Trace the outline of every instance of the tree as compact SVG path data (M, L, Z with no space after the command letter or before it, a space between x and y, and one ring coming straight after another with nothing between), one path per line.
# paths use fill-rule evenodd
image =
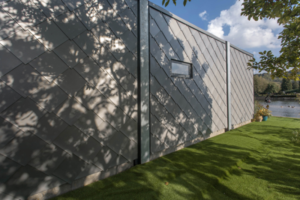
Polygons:
M260 72L265 71L271 74L272 78L279 77L283 77L296 80L300 80L300 74L297 72L300 72L300 59L299 55L300 49L300 2L297 0L244 0L243 7L241 15L248 16L248 20L252 19L256 20L263 19L277 19L277 22L281 25L283 25L283 31L280 33L278 38L281 39L281 45L280 56L276 57L271 51L258 52L261 55L259 63L254 59L250 60L248 64L249 68L258 69ZM166 6L169 4L170 0L163 0L162 4ZM187 0L183 0L183 4L186 6ZM176 5L176 0L172 0L175 5Z
M259 19L276 19L279 24L283 25L283 31L279 35L279 39L281 39L281 45L280 56L276 57L269 51L260 52L261 60L258 62L253 59L248 63L248 66L255 69L258 69L260 72L264 70L271 74L272 77L285 77L290 79L299 80L300 76L298 73L300 70L300 61L299 57L300 47L300 17L300 4L298 0L254 0L244 0L243 7L241 15L248 16L249 21L252 18L257 21Z
M265 93L275 93L279 92L280 89L278 85L274 83L269 83L267 86L267 87L264 92Z
M299 81L293 81L292 85L292 89L298 89L298 85L299 87L298 82Z
M268 85L268 81L267 80L260 76L254 76L254 91L256 94L263 93L264 93L264 92L266 89Z
M282 81L281 86L281 90L284 91L291 90L292 88L292 84L290 80L285 78L283 78Z

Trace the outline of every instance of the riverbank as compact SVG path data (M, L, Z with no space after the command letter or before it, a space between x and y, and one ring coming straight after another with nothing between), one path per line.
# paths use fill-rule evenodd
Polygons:
M291 100L295 100L295 101L297 100L296 95L295 97L294 95L290 97L286 96L280 96L278 97L274 96L276 97L272 96L270 97L272 102L272 100L274 100L278 101ZM255 96L254 99L258 101L264 101L266 97L267 96Z
M244 126L209 139L152 161L142 165L138 165L122 173L65 194L54 199L59 200L80 200L109 199L113 200L120 199L170 199L174 200L179 199L220 199L224 200L239 199L286 199L293 200L300 199L300 146L294 144L291 140L293 131L300 129L300 119L272 117L265 122L254 122Z

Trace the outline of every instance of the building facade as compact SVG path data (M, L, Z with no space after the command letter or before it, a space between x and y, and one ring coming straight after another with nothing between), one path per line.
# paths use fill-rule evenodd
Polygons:
M224 132L249 121L253 115L254 104L253 93L253 71L247 69L247 62L254 56L238 48L147 1L125 0L3 0L0 6L0 189L0 199L23 199L32 198L46 199L83 186L123 171L139 163L143 163L176 150Z

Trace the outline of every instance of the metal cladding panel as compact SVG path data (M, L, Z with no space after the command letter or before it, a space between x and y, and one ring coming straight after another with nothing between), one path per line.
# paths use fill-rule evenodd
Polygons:
M231 73L232 77L231 82L231 89L232 109L236 114L231 122L234 124L238 124L253 118L254 110L253 82L253 74L252 70L248 70L247 64L251 58L251 57L243 52L238 50L231 46L230 50L231 56L230 61L231 59Z
M124 164L131 164L137 157L137 55L137 2L133 0L95 0L49 0L25 1L17 1L1 2L0 15L0 130L0 184L5 189L1 190L0 199L24 199L33 194L66 184L72 184L79 179L83 179L91 174L102 172L106 174ZM26 175L28 179L22 179Z
M162 133L168 145L162 146L164 141L160 139L160 132L153 127L152 132L151 144L152 152L158 152L170 147L178 145L198 137L209 137L210 133L226 128L227 115L226 110L226 64L224 59L225 51L218 46L218 42L215 39L205 35L183 23L153 8L150 8L150 36L150 47L151 59L150 63L151 75L151 85L150 87L152 96L151 101L151 121L154 120L156 125L161 124L167 131ZM192 78L188 79L180 78L175 78L171 76L171 59L192 63Z

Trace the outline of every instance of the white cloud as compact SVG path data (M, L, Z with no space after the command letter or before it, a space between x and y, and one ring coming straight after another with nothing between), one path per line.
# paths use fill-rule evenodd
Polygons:
M278 40L278 34L274 34L281 30L283 26L279 26L276 19L267 20L267 19L256 21L252 19L250 21L244 16L240 16L241 12L242 6L243 1L235 1L237 2L227 10L221 11L220 16L210 21L208 27L208 32L209 32L230 42L242 48L255 48L264 47L272 49L280 47L280 40ZM225 35L223 28L225 26L229 26L230 28L228 35Z
M206 16L207 18L207 11L206 10L202 12L199 14L199 15L202 20L207 20Z

